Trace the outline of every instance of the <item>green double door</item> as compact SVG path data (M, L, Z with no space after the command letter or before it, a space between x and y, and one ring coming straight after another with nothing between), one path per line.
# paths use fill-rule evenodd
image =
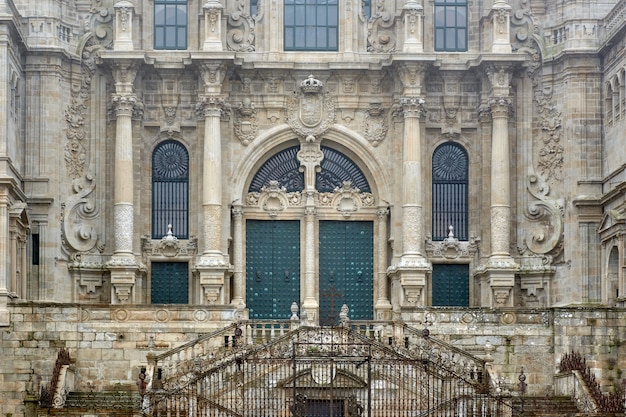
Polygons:
M293 302L300 304L300 221L275 221L247 220L246 225L246 304L249 309L249 319L286 319L290 317L290 308Z
M373 316L373 223L368 221L319 221L319 261L320 281L319 294L320 316L320 325L334 325L338 323L339 315L342 305L347 305L349 309L349 318L353 320L371 320Z
M368 221L319 221L319 281L320 324L325 325L337 324L341 307L345 303L349 309L349 317L354 320L373 318L373 223ZM246 220L246 303L249 310L251 319L284 319L289 317L291 304L295 301L300 305L300 221L278 221Z

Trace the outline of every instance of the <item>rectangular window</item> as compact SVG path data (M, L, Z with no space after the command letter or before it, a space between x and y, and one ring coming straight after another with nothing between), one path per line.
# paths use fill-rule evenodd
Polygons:
M177 50L183 50L187 49L187 26L188 28L187 17L188 13L187 8L187 0L155 0L154 11L154 49Z
M435 0L434 30L435 34L435 51L450 51L454 52L467 51L467 30L468 24L467 20L468 16L467 4L467 0Z
M284 51L338 51L338 0L285 0L284 7Z
M32 250L31 255L31 261L32 265L39 265L40 259L40 243L39 234L32 234L31 237Z
M256 16L258 13L258 0L250 0L250 16Z

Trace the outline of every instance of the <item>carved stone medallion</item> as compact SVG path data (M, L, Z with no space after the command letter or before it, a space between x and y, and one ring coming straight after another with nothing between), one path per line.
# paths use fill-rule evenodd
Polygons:
M314 136L318 136L324 133L328 130L335 119L335 100L327 94L322 93L323 83L310 75L307 80L301 82L300 87L301 93L294 92L293 95L287 98L287 122L294 131L294 132L303 137Z

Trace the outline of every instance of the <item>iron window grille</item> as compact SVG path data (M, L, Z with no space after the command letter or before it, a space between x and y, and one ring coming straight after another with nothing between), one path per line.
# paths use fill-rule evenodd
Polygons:
M446 143L441 145L434 151L432 159L432 240L438 241L444 240L450 232L449 226L453 227L454 237L465 242L468 238L468 157L466 152L460 145L453 143Z
M188 239L189 197L189 156L185 147L180 143L174 140L168 140L161 143L155 148L152 158L152 239L161 239L168 231L168 225L172 224L172 231L175 236L182 239Z

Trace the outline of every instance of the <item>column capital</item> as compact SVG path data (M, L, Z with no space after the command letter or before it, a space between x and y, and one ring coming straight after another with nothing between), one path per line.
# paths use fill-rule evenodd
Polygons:
M198 118L202 118L215 117L220 118L222 110L226 103L225 96L220 94L203 94L198 97L198 101L196 105L196 111Z
M492 118L508 118L512 111L512 102L510 98L506 97L493 97L489 100L488 104L491 111Z
M117 94L115 93L111 95L111 100L114 108L115 116L132 116L134 107L137 105L137 96L134 94Z
M412 96L406 96L399 99L399 103L402 108L404 118L410 118L412 117L421 118L426 115L426 110L424 105L425 101L422 97Z
M242 219L243 217L244 211L242 206L238 205L237 206L233 206L231 210L233 217L237 219Z
M383 220L386 219L390 212L389 208L387 207L379 207L376 211L376 215L379 220Z

